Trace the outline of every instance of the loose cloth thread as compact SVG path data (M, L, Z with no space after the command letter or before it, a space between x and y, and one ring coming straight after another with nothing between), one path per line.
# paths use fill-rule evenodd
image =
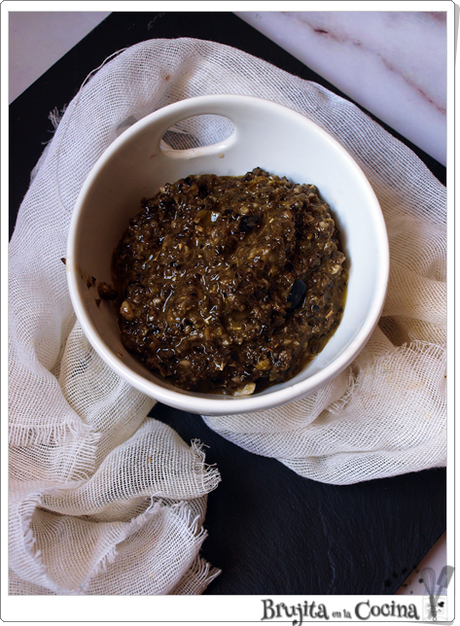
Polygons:
M10 517L10 594L200 594L219 572L200 557L207 494L219 484L219 469L207 466L199 442L186 445L170 427L146 417L155 402L134 390L105 366L86 340L72 310L63 265L69 221L79 191L94 162L127 125L153 111L178 100L213 93L248 94L277 101L312 119L342 143L363 169L380 201L389 233L391 264L388 296L379 325L363 351L344 373L313 395L279 408L246 415L204 418L207 424L226 438L255 453L275 457L296 472L314 480L343 484L446 465L446 190L413 153L352 104L316 84L300 79L234 48L205 40L149 40L122 51L93 73L66 109L53 137L33 171L31 185L22 203L9 249ZM220 139L221 127L210 120L205 128L192 121L183 130L199 142Z

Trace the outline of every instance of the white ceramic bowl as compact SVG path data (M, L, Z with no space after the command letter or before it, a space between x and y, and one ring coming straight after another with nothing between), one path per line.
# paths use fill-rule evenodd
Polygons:
M75 312L89 341L104 361L135 388L165 404L191 412L214 415L242 413L273 407L312 393L335 377L349 365L366 343L380 316L386 292L389 269L388 239L379 203L365 175L345 149L321 128L300 114L279 104L252 97L233 95L213 95L183 100L152 113L133 125L112 143L95 165L80 192L70 224L67 255L68 284ZM97 292L86 284L89 277L111 283L111 255L131 216L139 211L141 199L152 197L165 182L173 182L190 174L242 175L257 166L298 183L313 183L334 212L349 262L349 281L345 309L340 325L321 353L294 378L248 397L232 397L183 391L149 372L123 348L113 308L106 303L96 304ZM185 150L169 150L161 138L173 124L197 115L219 115L231 120L234 130L227 139L209 146Z

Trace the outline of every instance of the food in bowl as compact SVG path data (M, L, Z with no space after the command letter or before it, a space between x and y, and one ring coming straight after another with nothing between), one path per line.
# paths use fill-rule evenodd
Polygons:
M85 336L99 356L116 374L140 392L171 407L197 414L226 416L273 408L313 393L331 381L350 365L362 349L375 329L384 304L389 272L389 250L384 218L375 193L361 168L346 150L330 134L303 115L277 103L248 96L221 94L181 100L151 113L129 128L112 143L93 167L79 193L69 226L66 270L72 304ZM100 303L94 288L88 288L87 279L93 277L112 285L111 263L114 250L128 224L128 218L140 209L141 198L152 198L167 181L178 181L192 174L241 175L253 169L254 165L261 165L266 171L285 176L291 181L313 183L330 207L340 232L341 251L347 256L346 304L339 324L324 348L292 377L279 384L270 384L265 388L258 381L256 393L235 396L231 391L201 392L179 388L174 379L165 380L162 376L148 369L122 345L120 329L110 301ZM206 129L202 147L185 150L169 149L163 139L167 131L183 120L203 115L224 116L235 126L232 134L216 144L209 144L208 121L201 127Z
M338 326L344 309L348 273L338 231L329 207L313 184L298 184L256 168L242 176L193 175L164 185L155 197L141 201L141 210L132 218L113 254L113 286L117 293L115 303L123 346L147 368L182 389L201 392L216 391L231 395L249 395L261 389L290 379L321 351Z

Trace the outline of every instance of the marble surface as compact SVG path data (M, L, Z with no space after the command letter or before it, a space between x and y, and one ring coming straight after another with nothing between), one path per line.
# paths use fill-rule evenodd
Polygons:
M442 164L446 164L447 57L447 12L441 10L437 12L392 11L315 11L305 12L281 11L235 12L239 17L264 34ZM9 102L15 98L104 18L109 12L86 11L76 12L67 11L13 12L9 12L9 67L10 73ZM437 2L440 8L449 3Z
M105 18L110 12L86 11L76 12L68 11L64 12L58 11L10 11L8 15L9 50L9 104Z
M277 43L440 162L445 164L446 138L446 21L444 13L332 12L245 12L238 15ZM14 99L109 14L104 12L28 12L9 12L9 102ZM443 535L415 572L410 575L398 593L403 594L425 595L417 570L430 565L438 576L446 562L446 535Z
M237 12L238 16L250 24L304 63L347 95L441 163L446 165L446 141L447 29L446 12L441 12L442 3L439 12L381 11Z

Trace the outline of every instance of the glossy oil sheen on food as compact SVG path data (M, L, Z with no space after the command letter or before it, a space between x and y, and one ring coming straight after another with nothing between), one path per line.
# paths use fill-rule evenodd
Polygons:
M131 221L113 255L113 282L119 294L116 304L123 344L149 369L180 388L188 390L246 395L290 378L321 350L339 324L343 311L347 279L347 272L338 232L329 208L313 185L294 183L257 168L241 177L208 175L192 176L164 186L154 198L142 201L140 211Z

